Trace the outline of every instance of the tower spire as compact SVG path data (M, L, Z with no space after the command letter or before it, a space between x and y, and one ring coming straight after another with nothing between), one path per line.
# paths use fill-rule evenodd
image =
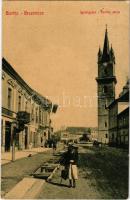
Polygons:
M103 62L107 61L106 62L109 61L110 57L109 52L110 54L109 46L108 33L107 29L107 25L106 23L106 28L104 42L103 52L102 61L105 61Z
M99 45L98 57L98 62L100 62L102 58L102 52L100 47Z
M114 51L111 43L110 55L112 63L113 61L114 63L115 65L115 58Z
M102 52L100 46L99 47L98 55L101 56L102 56Z

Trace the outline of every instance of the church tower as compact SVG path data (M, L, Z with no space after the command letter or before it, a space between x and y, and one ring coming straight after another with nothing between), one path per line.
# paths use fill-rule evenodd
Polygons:
M117 82L116 80L115 73L115 58L113 49L111 44L111 49L109 46L108 34L107 27L106 28L104 42L103 51L102 51L99 46L98 59L98 77L96 78L97 84L98 102L98 139L100 142L107 143L109 142L108 127L108 118L109 120L107 107L115 98L115 86Z

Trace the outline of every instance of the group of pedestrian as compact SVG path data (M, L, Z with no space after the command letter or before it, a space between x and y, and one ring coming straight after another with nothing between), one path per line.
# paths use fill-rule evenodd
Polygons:
M47 147L52 148L56 150L57 146L57 142L56 139L50 139L46 140L44 145L47 149Z

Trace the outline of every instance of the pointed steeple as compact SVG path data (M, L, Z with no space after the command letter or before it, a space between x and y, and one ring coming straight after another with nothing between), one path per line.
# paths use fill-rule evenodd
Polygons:
M103 52L102 61L105 62L106 62L110 60L110 55L109 44L108 35L107 26L106 24L106 28L104 42Z
M123 88L123 92L122 90L121 95L124 94L129 91L129 79L127 75L126 79L126 83L124 87Z
M99 47L98 55L99 57L102 56L102 52L100 46Z
M126 82L125 87L129 89L129 85L130 81L128 76L126 76Z
M111 46L110 53L111 59L115 64L115 58L114 51L112 47L112 43Z
M100 62L102 58L102 52L100 47L99 45L98 57L98 62Z

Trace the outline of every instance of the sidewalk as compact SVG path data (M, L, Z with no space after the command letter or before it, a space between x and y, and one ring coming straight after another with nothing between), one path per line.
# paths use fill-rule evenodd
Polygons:
M16 151L15 154L15 160L26 157L28 157L29 154L34 155L38 153L46 152L46 151L50 150L50 148L38 147L40 148L24 149L26 150ZM7 152L1 153L1 165L11 162L12 156L12 152L10 151L11 152Z
M11 162L11 152L7 153L2 153L2 160L3 164L1 167L1 194L3 198L9 191L10 191L21 181L26 178L31 178L31 176L30 175L44 163L48 162L48 161L53 159L55 160L56 158L53 154L52 148L44 148L40 147L42 148L34 148L30 150L18 151L16 153L16 160L15 162ZM42 183L39 183L39 182L33 185L32 186L32 187L37 188L41 187L41 185ZM58 145L57 152L58 152L63 149L62 144ZM27 156L30 154L34 155L30 157ZM7 164L5 164L4 166L5 161L9 163Z

